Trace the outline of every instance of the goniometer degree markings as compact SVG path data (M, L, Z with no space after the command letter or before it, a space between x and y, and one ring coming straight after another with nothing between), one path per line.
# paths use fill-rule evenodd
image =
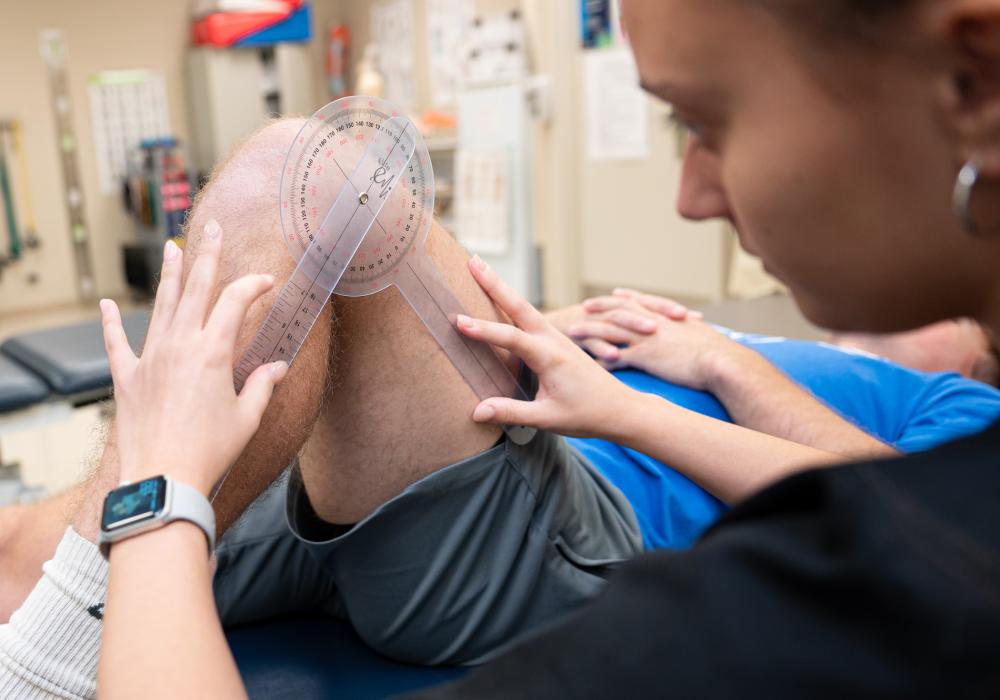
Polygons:
M405 125L403 131L399 137L393 137L390 133L390 137L394 139L394 144L388 155L391 155L392 151L395 147L398 144L408 128L409 125ZM335 163L347 182L350 182L350 179L346 172L335 158L333 158L334 163ZM383 232L384 234L389 235L389 233L384 226L377 216L373 219L373 223L376 223ZM343 266L346 270L347 265ZM402 172L399 176L402 177ZM369 186L369 191L371 188ZM347 264L349 264L349 260ZM339 238L338 241L339 244Z
M310 279L310 283L309 290L303 292L302 297L295 309L291 315L291 318L293 318L298 314L304 303L304 301L307 291L309 291L317 285L317 281L319 276L325 269L330 257L332 256L334 250L339 243L343 236L350 228L350 224L354 217L360 209L361 205L359 204L352 213L349 219L345 224L343 229L339 235L337 241L325 257L323 263L320 267L315 277ZM398 138L394 138L394 142L392 146L387 154L387 158L391 156L393 151L399 143L403 135L409 127L409 124L404 126L403 131ZM280 336L274 344L267 356L269 357L273 355L274 350L277 348L281 341ZM365 194L369 193L374 183L373 181L372 184L365 190ZM327 295L327 301L332 294L333 290L328 290ZM352 188L354 188L353 183L350 182L350 178L347 178L347 183L345 184L350 184ZM297 267L295 272L293 272L293 279L296 272L300 269ZM295 284L296 288L300 289L302 288ZM310 323L309 330L314 324ZM325 306L326 300L321 306ZM293 284L295 283L292 280L289 281ZM312 244L307 248L306 252L308 252L308 249ZM315 323L315 317L312 322ZM336 205L336 202L333 204ZM305 255L305 251L303 255ZM346 268L346 264L344 267ZM397 180L398 183L398 177Z

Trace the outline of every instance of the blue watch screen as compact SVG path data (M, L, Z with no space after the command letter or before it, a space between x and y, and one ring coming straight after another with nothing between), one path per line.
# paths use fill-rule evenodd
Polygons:
M120 487L111 492L106 499L101 526L103 530L107 531L152 517L164 507L166 493L166 481L161 475L150 479Z

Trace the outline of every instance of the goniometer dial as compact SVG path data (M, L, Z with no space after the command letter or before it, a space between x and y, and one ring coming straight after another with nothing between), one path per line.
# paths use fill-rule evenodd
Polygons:
M281 180L281 217L283 234L291 255L298 261L313 240L327 211L336 199L367 148L385 130L394 128L389 121L398 115L394 107L383 100L360 96L343 99L319 111L307 122L292 145ZM431 225L434 201L433 173L426 147L417 132L408 135L416 141L414 154L372 225L363 243L348 265L335 292L342 295L355 296L374 293L392 284L403 260L425 241Z

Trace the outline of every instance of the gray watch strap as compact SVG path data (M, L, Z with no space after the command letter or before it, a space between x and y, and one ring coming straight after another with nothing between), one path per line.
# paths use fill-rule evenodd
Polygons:
M168 482L172 491L172 495L169 508L164 518L164 524L178 520L186 520L198 525L204 532L207 540L209 554L214 553L216 526L214 510L205 495L189 485L168 478Z

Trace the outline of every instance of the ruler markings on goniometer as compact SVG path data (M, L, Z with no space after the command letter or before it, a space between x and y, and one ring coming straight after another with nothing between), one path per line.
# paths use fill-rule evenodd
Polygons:
M413 154L415 145L412 141L401 143L410 125L408 121L399 118L388 121L388 126L397 128L398 137L393 136L393 129L385 129L373 139L324 218L315 236L300 259L289 281L285 284L267 317L234 371L234 382L239 392L251 372L262 364L279 360L292 361L370 228L384 205ZM340 232L327 251L322 250L335 229ZM381 189L378 195L369 194L377 184ZM320 262L318 253L325 253ZM383 148L387 155L380 157ZM366 215L357 217L362 210ZM339 222L346 215L346 222Z

